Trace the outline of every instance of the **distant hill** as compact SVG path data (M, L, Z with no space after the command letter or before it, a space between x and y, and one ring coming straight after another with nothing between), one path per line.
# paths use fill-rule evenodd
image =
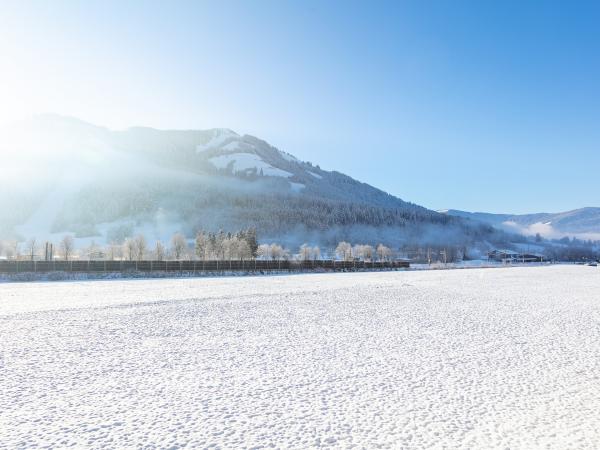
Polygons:
M73 233L78 239L100 243L118 241L133 234L144 233L148 239L168 239L173 232L182 232L191 238L198 229L213 231L256 227L261 240L276 240L289 245L308 242L330 245L340 240L397 245L408 242L437 243L463 245L486 245L503 240L506 236L487 225L436 212L400 199L336 171L327 171L284 152L253 136L240 135L229 129L192 130L160 130L138 127L117 132L62 116L44 115L14 125L3 133L2 151L8 162L0 182L0 236L5 237L56 239L66 233Z
M456 217L466 218L488 224L510 232L517 232L527 235L534 235L539 232L543 237L560 238L566 236L587 239L600 240L600 207L588 207L570 211L557 213L540 213L519 215L501 214L494 214L478 212L469 212L457 210L446 210L441 212Z

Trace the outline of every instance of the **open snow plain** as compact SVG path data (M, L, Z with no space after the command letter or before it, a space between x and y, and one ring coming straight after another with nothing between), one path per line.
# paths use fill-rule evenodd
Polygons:
M19 284L0 284L0 448L68 447L121 448L411 448L598 448L600 443L600 270L583 265L528 268L276 276L240 278L106 281Z

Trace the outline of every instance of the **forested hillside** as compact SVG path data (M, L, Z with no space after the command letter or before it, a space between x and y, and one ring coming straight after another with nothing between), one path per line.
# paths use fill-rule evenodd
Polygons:
M255 227L260 238L295 245L304 242L328 245L343 240L389 244L395 246L405 244L452 244L470 246L504 242L506 235L490 226L439 213L405 201L338 172L322 170L319 166L303 162L255 137L239 135L227 128L201 131L166 131L143 128L113 131L73 119L50 115L38 117L16 125L9 131L12 138L3 143L4 151L12 152L14 164L21 165L16 173L28 173L28 178L4 176L0 200L3 213L0 226L4 238L58 238L66 233L74 234L77 239L100 242L120 241L139 233L147 235L148 239L166 239L176 231L192 238L197 230L228 231Z

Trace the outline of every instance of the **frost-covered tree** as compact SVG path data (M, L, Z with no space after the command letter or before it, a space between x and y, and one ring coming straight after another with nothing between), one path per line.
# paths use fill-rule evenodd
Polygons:
M139 235L135 237L134 241L135 247L135 256L138 261L143 260L146 252L147 247L147 243L145 238L144 235L140 234Z
M300 247L299 252L299 256L301 260L306 261L311 259L312 254L311 247L306 244L304 244Z
M177 233L171 237L171 251L173 256L175 260L180 260L184 255L185 251L187 247L187 242L185 237L181 233Z
M60 250L65 261L68 261L69 259L72 255L73 254L75 245L73 236L69 235L65 235L62 239L60 243Z
M209 252L209 243L210 245L209 239L207 235L204 231L200 231L196 234L195 243L195 251L196 257L203 260L207 259Z
M226 238L226 235L223 230L220 230L218 234L215 237L213 246L213 250L215 257L219 260L223 260L225 256L225 253L224 242Z
M257 253L257 257L260 259L270 259L271 257L271 245L267 244L261 244L258 246Z
M237 251L237 239L234 237L224 237L221 243L222 249L222 259L229 260L236 259Z
M380 243L377 247L377 255L380 261L389 261L392 255L392 253L391 249L386 246Z
M154 257L156 261L163 261L165 257L166 251L164 246L162 242L159 240L160 241L156 241L154 251Z
M342 241L337 246L335 252L338 258L345 261L348 261L352 259L352 246L348 242Z
M250 246L247 241L243 240L239 240L238 243L238 259L243 260L252 259L252 252Z
M316 246L314 246L311 250L311 255L313 260L317 260L321 259L321 252L320 247Z
M373 247L369 245L360 244L356 244L352 249L353 257L365 261L372 261L374 253Z
M257 232L255 228L250 228L244 232L242 238L247 242L250 249L251 254L251 258L256 256L257 249L258 247Z
M372 246L367 244L368 245L363 245L361 249L362 253L362 259L366 261L371 261L373 260L374 250Z
M270 249L271 259L276 260L285 259L285 251L281 245L274 243L270 244Z
M126 238L123 244L123 252L127 260L132 261L136 259L136 243L134 239L132 238Z

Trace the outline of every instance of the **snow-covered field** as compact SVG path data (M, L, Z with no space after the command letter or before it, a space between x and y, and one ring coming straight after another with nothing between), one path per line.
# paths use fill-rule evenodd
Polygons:
M584 266L556 266L550 267L278 276L235 278L0 284L0 448L70 447L125 448L259 448L525 448L597 448L600 438L600 269Z

